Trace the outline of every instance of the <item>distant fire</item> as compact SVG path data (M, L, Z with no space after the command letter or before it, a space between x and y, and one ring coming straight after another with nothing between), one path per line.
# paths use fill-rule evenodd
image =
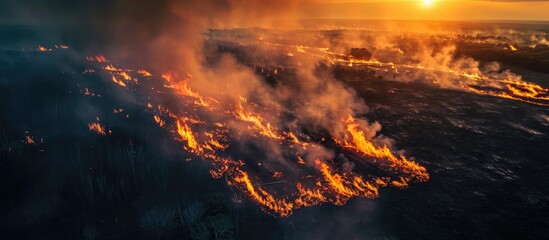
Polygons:
M454 88L479 94L509 99L542 106L549 106L549 89L540 86L536 84L523 81L509 76L497 77L491 77L480 72L476 73L472 73L455 69L442 67L423 66L419 64L411 64L387 62L382 62L375 59L364 60L353 58L349 58L346 54L334 52L327 48L322 48L302 46L292 46L265 42L266 45L286 49L297 49L292 55L300 53L305 55L327 60L333 64L342 64L351 67L365 66L378 71L382 74L401 74L412 70L420 72L430 72L450 75L457 80L458 84L449 85L444 87ZM492 89L479 88L475 86L490 86ZM513 45L509 45L511 49L517 50Z

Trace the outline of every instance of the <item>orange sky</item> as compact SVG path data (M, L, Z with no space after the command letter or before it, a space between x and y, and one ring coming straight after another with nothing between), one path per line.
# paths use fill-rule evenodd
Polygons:
M432 4L427 6L420 0L351 0L347 1L327 0L318 0L307 3L303 8L304 15L310 18L360 19L402 19L406 20L410 19L417 20L549 20L549 1L502 1L432 0Z

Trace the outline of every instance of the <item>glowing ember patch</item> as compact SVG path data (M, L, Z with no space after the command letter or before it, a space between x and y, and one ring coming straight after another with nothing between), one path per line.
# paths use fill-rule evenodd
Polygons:
M29 144L36 145L36 144L33 138L32 137L27 135L25 138L25 143Z
M111 75L111 80L115 83L123 87L127 87L127 86L123 81L119 80L113 75L112 77Z
M279 178L283 176L283 172L277 171L273 173L273 178Z
M92 69L85 69L83 73L86 74L92 74L96 72L96 70Z
M104 126L99 123L89 123L88 126L89 130L92 131L93 131L100 135L107 135L107 130L106 132L105 126ZM110 129L109 132L110 134Z
M117 68L112 65L108 65L103 68L104 69L108 71L122 71L122 70Z
M41 45L40 44L37 48L37 51L44 52L48 51L52 51L52 49L49 49Z
M178 75L172 72L168 72L161 75L161 76L166 82L165 87L168 88L174 89L177 94L194 98L195 105L199 105L204 107L208 107L213 102L216 100L210 99L206 100L196 92L192 91L188 85L188 79L176 80L178 79ZM188 73L187 77L191 78L192 76Z

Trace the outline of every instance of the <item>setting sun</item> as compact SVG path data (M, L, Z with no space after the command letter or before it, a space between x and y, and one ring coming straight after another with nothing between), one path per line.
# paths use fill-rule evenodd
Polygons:
M422 0L423 5L427 7L432 5L434 1L432 0Z

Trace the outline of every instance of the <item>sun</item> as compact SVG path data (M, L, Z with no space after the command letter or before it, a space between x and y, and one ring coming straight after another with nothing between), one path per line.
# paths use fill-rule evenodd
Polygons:
M434 0L422 0L422 4L425 6L431 6L433 4Z

